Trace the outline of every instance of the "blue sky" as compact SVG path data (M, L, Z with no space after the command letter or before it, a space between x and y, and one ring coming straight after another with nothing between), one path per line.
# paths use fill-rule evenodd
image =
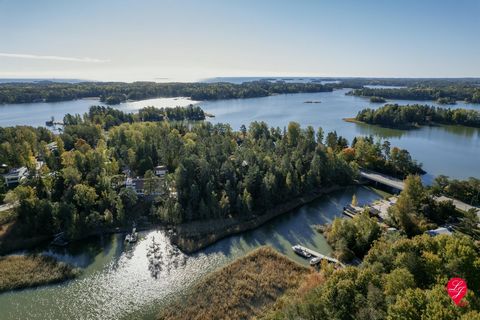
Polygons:
M206 0L98 0L94 1L24 0L0 0L0 78L46 77L128 81L161 79L190 80L221 76L339 76L412 77L480 77L480 0L432 1L358 1Z

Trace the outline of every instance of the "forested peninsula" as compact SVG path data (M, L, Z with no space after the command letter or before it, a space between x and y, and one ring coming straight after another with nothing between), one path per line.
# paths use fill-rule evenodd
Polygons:
M457 101L463 101L471 103L480 103L480 87L477 85L462 85L458 84L454 85L427 86L419 86L399 88L370 88L366 87L355 89L349 92L349 95L371 97L381 97L387 99L412 100L431 100L436 101L441 104L453 104Z
M480 128L480 112L475 110L465 109L457 108L459 109L442 108L425 105L408 105L388 104L377 109L373 109L367 108L359 111L355 118L356 121L388 127L404 129L413 128L423 125L433 125L437 124L452 125L459 125Z
M277 94L332 91L332 87L323 85L319 83L294 83L262 81L247 82L240 84L236 84L224 82L220 83L171 83L137 82L130 83L114 82L97 82L61 83L44 81L32 83L8 83L0 84L0 104L65 101L91 97L99 97L102 102L113 105L128 100L139 100L163 97L188 97L196 101L209 100L262 97Z

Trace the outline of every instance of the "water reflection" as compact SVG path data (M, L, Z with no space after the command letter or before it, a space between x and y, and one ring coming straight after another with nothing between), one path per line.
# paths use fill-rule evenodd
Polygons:
M124 235L120 234L93 238L86 242L61 249L45 248L47 253L78 266L84 267L82 275L77 279L58 285L1 294L0 301L1 319L143 319L153 319L163 305L173 298L183 294L189 286L206 274L216 269L262 245L270 245L297 262L307 265L309 263L292 252L291 246L299 243L326 254L330 253L331 249L321 235L314 230L313 225L329 222L336 216L341 216L343 206L350 202L354 193L362 204L381 197L366 187L351 187L323 197L288 214L279 217L259 228L239 235L228 237L201 251L193 254L185 254L172 246L165 231L159 230L141 233L139 241L131 245L124 245ZM159 263L153 268L148 255L149 249L154 241L158 246Z

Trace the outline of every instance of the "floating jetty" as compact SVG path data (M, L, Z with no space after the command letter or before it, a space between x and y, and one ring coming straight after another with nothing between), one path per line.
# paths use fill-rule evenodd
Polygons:
M345 265L339 261L339 260L332 257L327 256L310 249L302 246L300 245L293 246L311 255L312 259L311 258L311 262L315 262L312 264L316 264L321 262L321 260L326 260L329 262L340 265L341 267L345 267ZM319 258L320 259L315 259L315 258Z
M364 210L363 208L349 204L349 205L343 208L343 214L351 218L352 218L356 215Z

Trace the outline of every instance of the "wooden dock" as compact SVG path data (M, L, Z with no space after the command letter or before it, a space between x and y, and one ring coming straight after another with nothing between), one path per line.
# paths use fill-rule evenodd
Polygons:
M343 214L351 218L352 218L356 215L355 214L346 209L343 211Z
M298 245L299 247L312 255L312 257L319 257L323 260L326 260L333 263L338 264L343 267L344 267L344 264L343 264L338 260L334 258L321 254L315 251L300 245Z

